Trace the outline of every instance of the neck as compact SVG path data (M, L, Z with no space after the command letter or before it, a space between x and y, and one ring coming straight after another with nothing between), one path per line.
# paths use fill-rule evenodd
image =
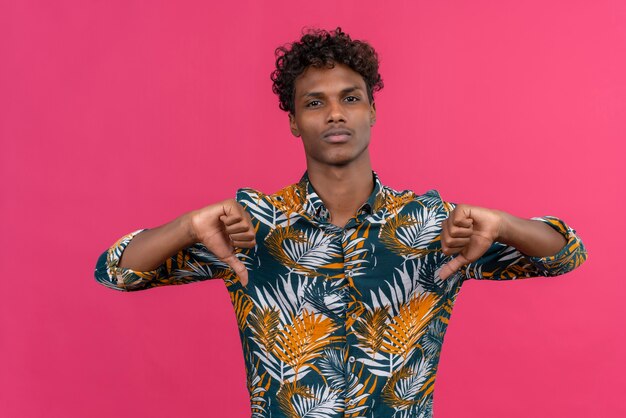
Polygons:
M365 203L373 191L374 185L371 164L368 156L347 166L320 166L307 160L307 171L311 184L331 215L331 223L343 227L350 218L356 215L357 210Z

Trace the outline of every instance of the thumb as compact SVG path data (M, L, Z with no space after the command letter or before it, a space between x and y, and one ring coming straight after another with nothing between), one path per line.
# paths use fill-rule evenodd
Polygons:
M464 265L469 263L469 261L466 257L459 253L457 256L447 263L442 267L439 273L440 278L443 280L447 279L450 276L457 271Z
M248 273L247 269L243 263L233 254L225 258L224 260L235 272L235 273L239 278L242 284L242 285L246 286L248 281Z

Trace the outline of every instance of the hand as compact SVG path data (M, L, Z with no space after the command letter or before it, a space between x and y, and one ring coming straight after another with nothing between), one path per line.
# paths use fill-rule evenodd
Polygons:
M235 247L244 248L252 248L256 245L255 232L250 216L235 199L229 199L213 205L191 212L191 233L195 241L204 244L209 251L232 268L240 279L241 283L246 287L248 280L248 273L246 267L235 255Z
M442 222L441 245L443 253L447 255L459 254L440 269L440 277L445 280L463 266L479 259L501 235L503 221L502 212L474 206L459 204L453 210L447 219Z

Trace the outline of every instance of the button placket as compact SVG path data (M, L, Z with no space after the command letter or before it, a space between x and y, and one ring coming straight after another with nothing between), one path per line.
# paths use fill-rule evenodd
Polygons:
M344 276L349 285L344 288L344 298L345 317L355 319L355 314L348 315L348 305L351 299L350 295L352 287L351 283L354 273L349 267L344 265ZM347 228L343 228L341 232L342 246L345 250L345 246L349 243L351 233L353 230L351 225L355 224L352 219L348 223ZM357 359L353 356L349 356L345 369L346 387L346 391L349 385L352 374L353 365ZM347 408L352 408L357 402L353 399L348 399L346 396L345 400ZM351 346L346 338L346 352L351 352ZM346 321L343 326L346 327L346 332L348 333ZM348 395L345 391L343 396Z

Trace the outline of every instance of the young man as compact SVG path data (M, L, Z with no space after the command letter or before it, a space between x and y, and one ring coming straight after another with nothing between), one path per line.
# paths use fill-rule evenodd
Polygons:
M366 43L353 40L339 28L334 31L311 31L289 47L277 48L277 68L271 76L283 110L287 111L292 134L302 139L308 168L299 182L270 195L248 188L238 190L237 197L187 213L159 228L135 231L123 237L99 257L95 273L97 281L113 289L131 291L217 278L225 281L236 313L245 359L253 417L431 417L434 382L443 339L458 291L467 278L500 280L565 274L583 263L587 254L576 232L559 219L549 216L525 220L501 211L443 201L434 189L419 196L408 190L398 191L383 185L371 166L369 154L370 131L377 118L373 93L383 87L375 51Z

